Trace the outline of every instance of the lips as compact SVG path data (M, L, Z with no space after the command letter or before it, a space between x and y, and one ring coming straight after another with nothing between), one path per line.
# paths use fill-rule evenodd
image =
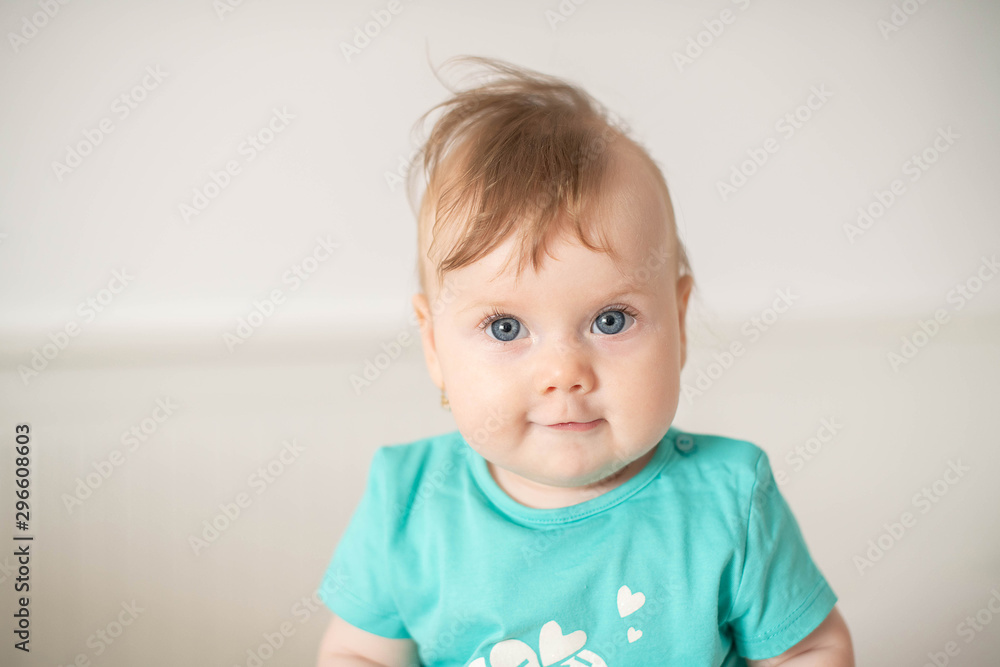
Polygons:
M597 427L599 425L605 421L602 418L587 422L566 422L549 424L545 427L557 430L572 431L587 431Z

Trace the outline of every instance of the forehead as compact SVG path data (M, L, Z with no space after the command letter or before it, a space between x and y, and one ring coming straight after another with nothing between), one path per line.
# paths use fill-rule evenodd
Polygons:
M646 266L653 265L656 280L665 275L676 278L680 258L670 197L659 170L642 148L622 135L604 147L605 170L598 190L587 198L576 222L590 241L599 246L610 246L614 251L615 259L600 252L591 254L590 261L598 264L587 267L588 276L597 268L606 269L610 259L616 281L632 281L638 270L641 282L650 279ZM444 225L442 229L427 229L421 238L421 256L427 258L421 269L422 283L433 300L448 283L451 294L467 292L471 284L499 288L505 283L514 286L534 270L531 255L535 241L521 237L528 229L517 225L489 253L468 265L439 274L435 270L436 262L449 253L444 249L459 242L454 233L462 233L459 225ZM573 221L567 220L565 210L549 229L547 238L538 250L536 258L539 270L544 270L549 258L564 244L581 244ZM428 248L435 237L440 250L431 255ZM460 276L465 289L460 289L457 280ZM568 270L568 262L560 266Z
M665 242L666 234L659 237L644 233L618 235L609 239L617 254L617 259L600 250L591 250L569 232L564 232L548 241L537 270L529 264L519 274L515 268L515 242L509 239L479 261L455 271L456 277L465 287L470 299L485 293L503 295L525 293L535 296L536 290L552 290L565 293L630 289L639 290L654 289L670 275L670 248Z
M668 206L655 178L637 160L622 160L614 165L598 198L580 217L580 225L592 232L587 235L595 243L611 245L617 257L585 247L567 220L547 238L537 271L529 264L518 274L517 261L521 240L513 233L486 256L474 263L456 270L454 277L464 288L459 295L460 306L481 298L512 299L526 294L536 297L535 290L552 290L562 294L577 294L584 297L626 290L649 291L673 284L671 279L676 269L673 223Z
M565 212L544 243L540 271L544 271L551 256L555 255L563 266L574 264L571 259L593 266L595 270L615 269L624 280L632 280L637 268L648 263L651 257L673 256L675 252L672 212L662 184L631 143L611 150L608 167L599 192L579 214L578 223L592 242L612 247L614 256L598 251L591 251L583 246ZM513 267L517 242L512 235L496 248L489 259L496 267L492 282L516 279L516 271Z

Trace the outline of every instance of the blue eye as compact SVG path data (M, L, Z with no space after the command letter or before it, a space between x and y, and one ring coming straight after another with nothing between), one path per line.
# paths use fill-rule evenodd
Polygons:
M515 317L494 309L479 325L479 329L485 331L490 338L502 343L511 342L519 338L522 333L527 334L527 330ZM626 330L635 322L637 315L631 308L625 305L615 305L598 315L591 330L593 334L613 335L618 334Z
M594 325L597 330L592 329L592 333L601 333L611 335L620 333L627 328L627 319L634 319L632 315L621 310L607 310L599 315L596 319Z
M520 331L521 327L520 323L513 317L503 317L503 316L489 322L489 331L494 335L496 339L502 342L508 342L516 339Z

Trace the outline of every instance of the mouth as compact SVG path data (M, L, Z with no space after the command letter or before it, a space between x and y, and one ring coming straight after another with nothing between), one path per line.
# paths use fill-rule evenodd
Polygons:
M583 431L587 431L595 428L605 421L604 419L598 419L588 422L568 422L545 425L549 428L557 430L578 432Z

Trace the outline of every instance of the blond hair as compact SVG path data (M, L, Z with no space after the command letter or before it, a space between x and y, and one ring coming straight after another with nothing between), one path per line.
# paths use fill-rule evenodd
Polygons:
M431 108L418 119L415 130L439 107L445 110L412 161L414 167L422 162L425 191L418 210L418 278L421 292L427 292L427 264L435 265L434 285L441 285L446 272L464 267L489 254L512 233L518 234L516 255L518 276L529 260L537 271L548 236L569 226L585 248L607 253L617 262L619 256L596 224L597 243L588 236L591 230L581 224L582 212L599 198L613 161L612 144L633 150L654 175L662 190L670 220L666 221L676 246L678 275L692 274L686 251L677 234L669 191L660 169L644 149L628 136L628 127L611 117L603 106L582 89L565 81L496 59L473 56L456 56L445 62L460 61L484 66L489 74L500 74L476 87L454 92L451 98ZM411 203L418 170L411 168L406 179ZM440 246L454 240L449 252Z

